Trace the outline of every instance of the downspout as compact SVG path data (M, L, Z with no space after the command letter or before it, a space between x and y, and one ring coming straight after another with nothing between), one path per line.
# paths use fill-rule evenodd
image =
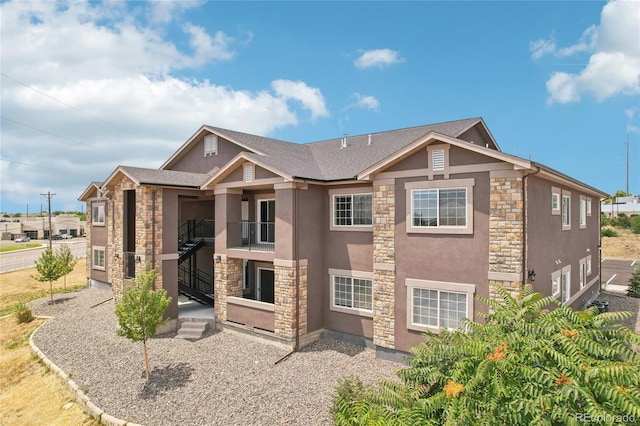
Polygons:
M528 269L527 256L528 250L527 239L528 231L527 226L528 222L527 217L527 204L526 202L528 194L528 177L539 173L541 169L536 165L536 171L532 173L528 173L524 175L522 183L523 203L523 267L522 284L522 288L527 283L528 275Z
M299 264L298 241L298 230L297 232L298 224L298 189L294 188L293 208L294 212L293 221L293 254L296 264L296 276L295 280L296 290L296 301L295 299L296 306L295 337L293 349L275 362L275 366L286 359L299 349L299 340L300 334L299 330L300 316L300 297Z
M156 269L155 260L155 251L156 237L155 233L156 225L156 190L153 190L151 196L152 194L152 232L151 251L152 249L151 258L151 263L154 270Z

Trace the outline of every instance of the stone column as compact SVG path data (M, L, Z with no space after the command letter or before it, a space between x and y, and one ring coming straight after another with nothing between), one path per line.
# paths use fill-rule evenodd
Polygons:
M214 296L215 300L215 315L217 320L227 321L227 297L235 296L236 297L242 297L243 273L242 269L243 263L243 259L230 259L224 254L214 254L215 270Z
M276 259L274 262L274 305L275 333L288 339L294 339L296 334L296 319L299 314L299 319L298 323L300 336L307 333L307 267L308 263L306 259L300 260L298 290L299 288L299 301L296 303L296 264L295 260L282 260ZM299 305L299 313L296 311Z
M522 287L524 250L523 195L523 177L521 172L515 171L491 171L490 176L490 209L489 232L489 271L488 278L490 282L494 282L501 285L513 295L519 293ZM499 298L492 288L489 297L493 299Z
M163 223L162 206L163 194L161 189L154 187L143 186L136 189L136 231L135 252L137 256L140 256L141 261L136 263L136 275L145 271L148 263L150 268L155 269L155 276L154 289L163 289L162 262L157 260L162 253ZM155 264L150 263L155 259Z
M374 275L373 288L373 341L376 346L393 349L395 344L395 264L394 242L395 232L395 179L381 179L373 181L373 271Z

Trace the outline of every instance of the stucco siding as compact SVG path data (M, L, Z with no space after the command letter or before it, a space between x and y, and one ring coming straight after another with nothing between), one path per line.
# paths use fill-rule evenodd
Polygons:
M214 155L204 156L204 136L202 136L180 159L176 161L174 165L169 169L173 170L197 173L208 173L213 169L217 167L222 167L243 150L238 145L219 137L218 140L218 154Z

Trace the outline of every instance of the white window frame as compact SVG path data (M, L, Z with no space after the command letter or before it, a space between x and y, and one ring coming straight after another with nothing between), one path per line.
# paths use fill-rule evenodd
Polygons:
M106 206L104 202L97 203L92 203L91 222L93 226L105 226L106 218ZM102 220L97 220L100 216L99 211L102 210ZM96 209L98 210L98 214L94 214Z
M473 202L473 189L475 185L475 179L470 178L468 179L449 179L433 181L421 181L405 183L406 201L406 229L407 233L422 233L445 234L473 234L473 224L474 220L473 215L474 211ZM442 190L452 189L466 189L466 226L413 226L413 192L421 190Z
M591 275L592 271L592 256L590 255L589 254L586 258L587 272L587 276Z
M407 316L406 320L408 329L423 332L427 330L438 333L442 328L414 323L413 320L415 307L413 303L414 289L420 289L435 290L439 292L457 293L466 295L466 313L465 317L472 320L474 316L474 305L475 285L471 284L448 282L406 278L405 283L407 291ZM441 310L438 306L438 318ZM441 300L439 295L438 301Z
M568 191L562 189L562 202L561 206L562 212L562 229L563 231L571 229L571 193ZM566 214L565 211L565 206L566 208Z
M571 265L564 267L561 271L561 301L564 305L570 300L571 296Z
M208 156L217 155L218 153L218 137L217 135L209 134L204 137L204 157Z
M106 248L103 246L93 246L92 249L92 256L91 260L92 264L92 269L104 271L106 270ZM96 264L96 254L99 254L97 253L102 253L102 265L98 264Z
M588 269L587 264L587 257L586 257L579 260L579 288L580 290L584 288L586 286L587 282L587 278L588 274L587 269Z
M592 202L590 197L586 197L586 205L587 215L588 217L592 216Z
M580 209L579 228L582 229L586 229L587 225L586 219L587 215L586 198L587 197L581 196L580 197Z
M262 243L275 244L275 226L276 218L274 215L274 242L262 241L261 224L264 223L272 223L270 222L261 222L261 204L264 202L268 202L273 201L275 206L276 197L274 193L270 193L268 194L257 194L254 196L255 202L255 209L256 211L255 222L256 242Z
M372 189L369 187L365 188L337 188L328 190L330 207L329 221L330 219L329 228L332 231L344 231L367 232L373 232L373 223L374 219L373 206L374 198ZM372 223L369 225L336 225L335 198L342 196L353 196L355 195L371 195L372 211L371 210Z
M551 209L552 215L561 215L561 192L560 188L556 187L552 187L551 190ZM554 203L555 201L555 205L554 207Z
M373 285L373 272L358 271L352 270L346 270L329 268L330 290L330 310L332 311L363 316L366 317L373 317L374 290ZM349 278L352 280L351 287L353 296L353 279L367 280L371 282L371 302L372 310L341 306L335 304L335 277L345 278Z
M561 279L562 271L560 270L556 270L558 271L554 271L551 275L551 295L556 298L560 298L561 292Z

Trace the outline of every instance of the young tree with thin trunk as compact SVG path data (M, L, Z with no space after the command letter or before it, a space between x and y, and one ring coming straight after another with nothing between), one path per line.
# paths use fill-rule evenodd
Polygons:
M49 281L50 286L50 302L53 303L53 291L52 282L60 278L63 274L63 269L60 262L60 258L51 249L47 248L42 253L39 259L35 261L36 270L39 274L31 276L38 281L43 282Z
M155 279L155 270L148 270L136 276L133 280L133 285L125 289L121 302L116 304L115 309L119 324L118 335L125 337L135 342L143 341L146 380L150 378L150 373L148 360L147 341L154 336L157 327L166 323L168 319L161 319L171 300L165 289L153 290L153 283Z
M64 278L64 291L66 294L66 278L68 274L72 272L78 260L74 257L68 245L62 244L57 254L60 264Z

